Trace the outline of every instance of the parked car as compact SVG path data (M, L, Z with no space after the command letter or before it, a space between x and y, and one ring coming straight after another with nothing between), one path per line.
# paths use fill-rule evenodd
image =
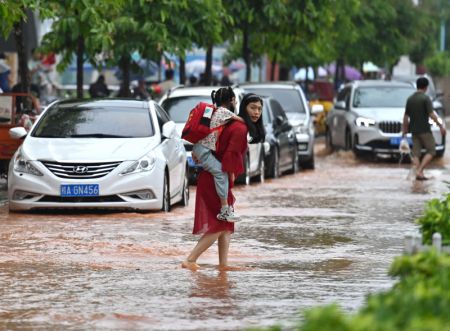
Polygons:
M392 77L392 80L398 81L407 82L411 84L416 88L416 82L418 78L423 77L427 78L429 81L429 85L427 89L426 93L430 98L432 100L433 108L439 116L441 118L445 118L445 111L442 100L443 96L443 92L441 90L437 90L435 86L434 82L431 76L424 74L426 75L397 75Z
M160 100L160 104L169 114L176 124L178 131L180 135L190 112L199 102L204 102L211 103L211 94L213 90L217 90L218 87L209 86L191 87L177 86L164 95ZM249 185L251 178L255 177L257 181L264 182L264 163L265 151L263 142L255 144L249 144L249 148L244 160L244 166L245 172L237 178L236 182ZM199 171L201 167L193 161L191 153L193 145L184 140L185 147L187 151L190 173L189 177L191 182L195 182ZM243 97L244 91L238 88L234 88L234 92L237 97L237 101L236 112L238 112L240 102Z
M250 92L264 96L271 96L279 102L285 111L290 123L293 127L296 134L299 162L300 167L307 169L314 169L315 165L314 152L314 125L311 113L317 114L323 111L323 105L316 104L311 112L304 93L300 86L294 82L269 82L267 83L245 83L240 85L246 92Z
M294 173L298 171L298 161L297 144L295 132L286 115L282 107L278 101L271 97L263 97L263 121L266 132L266 140L270 145L270 150L265 159L265 171L266 177L278 178L282 172L287 171Z
M410 83L391 81L367 80L365 81L355 81L348 84L338 93L336 102L333 109L328 113L327 122L326 142L329 147L341 147L347 150L352 150L358 156L368 153L379 155L385 154L390 155L395 155L399 153L399 144L401 140L402 124L407 98L417 90ZM441 134L439 129L430 118L430 124L436 143L437 156L442 156L445 150L445 138ZM408 138L412 145L410 134L409 133Z
M161 107L153 101L144 101L121 99L101 99L97 100L71 100L55 102L48 107L36 122L28 135L23 127L12 128L9 133L13 138L20 139L25 138L23 143L14 155L9 167L8 180L9 209L13 211L60 208L86 208L148 210L159 209L169 212L171 205L179 202L183 205L188 205L189 195L186 152L181 139L176 131L175 124Z

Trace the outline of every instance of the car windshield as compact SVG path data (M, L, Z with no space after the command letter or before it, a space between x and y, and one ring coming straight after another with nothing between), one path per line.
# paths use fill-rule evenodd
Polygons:
M184 96L182 97L175 97L166 99L162 104L162 106L169 114L172 120L176 123L184 123L187 121L190 111L200 102L211 103L211 96Z
M31 134L32 137L51 138L73 138L77 137L90 138L130 138L147 137L155 135L148 109L140 108L124 108L110 107L106 108L98 107L82 107L84 106L71 107L55 105L49 109L44 113Z
M267 96L271 96L277 100L282 106L286 113L305 113L305 109L299 91L295 89L289 88L290 89L284 88L249 88L245 87L246 92L254 93L258 95Z
M358 108L366 108L379 107L383 108L400 107L404 107L406 104L407 98L414 93L415 90L411 87L403 87L388 86L384 87L361 87L356 90L354 96L353 103L353 107Z

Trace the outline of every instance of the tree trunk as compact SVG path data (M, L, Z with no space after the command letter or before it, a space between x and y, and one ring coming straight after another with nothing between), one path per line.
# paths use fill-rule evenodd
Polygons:
M180 84L184 84L183 85L186 83L186 79L185 60L184 56L180 56L179 63L179 74Z
M274 81L275 79L275 72L276 62L276 58L274 58L271 62L270 80L270 81Z
M289 68L288 68L284 66L280 66L279 69L279 81L285 81L289 80Z
M122 72L122 83L120 88L119 95L121 97L131 97L130 86L130 59L129 55L122 55L121 59L120 60L120 68Z
M335 80L334 78L335 86L335 87L336 92L339 88L341 84L345 83L345 63L343 58L339 58L336 62L335 69Z
M79 36L77 42L77 73L77 98L80 98L79 99L83 98L83 78L84 70L83 66L84 60L84 40L82 36Z
M30 93L30 83L28 65L28 59L27 52L25 46L23 30L23 21L14 24L14 36L16 44L18 56L18 62L19 62L18 66L20 81L21 92Z
M245 79L248 83L251 79L251 55L249 47L249 37L248 24L245 24L244 28L243 29L243 37L242 54L242 58L243 58L246 65L246 72Z
M213 48L211 44L210 46L208 46L206 54L206 63L204 77L204 85L208 86L212 85L212 66Z

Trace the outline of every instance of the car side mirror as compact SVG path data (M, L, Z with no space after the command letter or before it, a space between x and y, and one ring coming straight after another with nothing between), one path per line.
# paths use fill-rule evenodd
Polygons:
M321 104L314 104L313 106L312 104L311 111L311 115L316 115L324 111L324 106Z
M162 126L162 136L165 138L170 138L174 137L177 133L176 132L176 126L175 122L171 121L167 122Z
M436 91L436 97L438 98L442 98L444 95L443 91L439 89Z
M14 127L9 130L9 134L11 138L17 140L22 139L26 137L28 133L24 127Z
M345 110L346 108L346 102L344 101L337 101L334 106L334 108L338 109L342 109Z
M277 117L276 115L275 122L277 126L281 126L284 123L285 119L280 115L278 115Z

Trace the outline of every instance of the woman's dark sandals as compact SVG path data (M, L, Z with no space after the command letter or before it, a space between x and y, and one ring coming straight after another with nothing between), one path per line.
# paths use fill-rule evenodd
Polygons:
M428 180L430 179L424 176L416 176L416 180L423 181Z

